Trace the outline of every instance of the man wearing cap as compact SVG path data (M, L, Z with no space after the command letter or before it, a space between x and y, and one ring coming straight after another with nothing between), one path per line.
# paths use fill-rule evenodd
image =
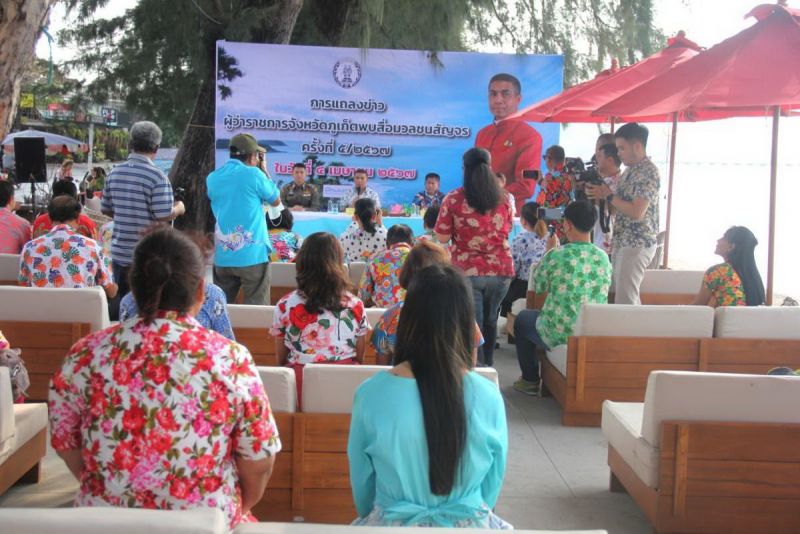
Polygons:
M271 248L263 208L264 203L274 206L280 206L280 191L266 175L265 149L259 146L255 138L248 134L238 134L230 140L230 159L220 168L207 176L207 188L212 211L216 219L215 236L214 283L224 290L228 303L233 304L241 287L244 294L244 304L269 305L269 277L268 264Z

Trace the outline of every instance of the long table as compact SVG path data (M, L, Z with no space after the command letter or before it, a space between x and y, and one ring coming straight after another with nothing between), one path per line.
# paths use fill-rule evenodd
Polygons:
M316 232L327 232L339 236L349 226L353 223L353 216L342 213L312 212L293 212L294 220L293 231L304 237ZM383 225L388 228L396 224L406 224L411 228L415 236L423 235L424 231L422 216L383 216ZM518 217L516 219L509 238L511 241L521 230Z

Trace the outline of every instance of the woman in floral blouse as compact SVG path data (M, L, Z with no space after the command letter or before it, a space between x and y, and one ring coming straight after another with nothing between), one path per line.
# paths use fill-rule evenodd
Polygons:
M383 226L380 211L372 199L362 198L355 202L354 224L342 233L339 239L344 250L345 259L347 263L361 261L366 261L374 254L386 248L387 229Z
M296 258L298 289L281 298L275 308L274 321L269 333L275 337L275 345L280 364L295 369L298 399L302 399L302 370L306 363L354 364L363 362L367 335L369 328L363 303L349 291L352 286L343 265L343 252L335 236L323 231L308 236Z
M284 208L279 218L274 220L267 215L266 219L272 250L270 253L270 262L292 262L302 245L303 239L299 234L292 232L293 224L293 216L291 210Z
M499 185L491 168L491 157L489 152L480 148L472 148L463 155L464 185L449 193L443 201L435 229L437 239L442 243L452 241L451 254L453 265L460 268L468 278L472 286L476 317L485 341L478 353L480 365L493 366L493 354L497 333L497 319L501 302L506 293L514 271L508 238L513 222L513 208L510 198Z
M52 445L81 483L75 505L180 509L215 506L225 513L231 530L241 522L255 521L250 511L262 497L281 443L266 394L248 349L200 326L193 317L203 303L205 262L196 244L170 227L162 226L143 238L135 250L131 272L131 288L141 309L138 316L83 338L71 348L60 371L55 374L50 385L49 413Z
M723 306L757 306L765 304L765 290L755 262L754 249L758 243L753 233L744 226L734 226L727 230L722 238L717 241L715 253L724 259L724 263L713 266L706 271L700 290L694 301L694 305Z

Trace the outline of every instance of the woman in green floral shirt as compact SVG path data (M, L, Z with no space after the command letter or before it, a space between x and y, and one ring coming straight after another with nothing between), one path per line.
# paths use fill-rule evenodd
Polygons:
M735 226L727 230L722 238L717 241L715 252L723 258L725 262L713 266L706 271L701 287L693 303L697 305L722 306L756 306L765 304L765 293L763 283L755 262L754 249L758 243L753 233L745 227Z

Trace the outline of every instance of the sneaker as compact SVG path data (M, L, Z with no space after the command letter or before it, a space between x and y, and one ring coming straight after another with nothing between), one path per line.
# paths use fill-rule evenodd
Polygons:
M539 382L535 382L527 381L521 378L513 384L513 389L517 391L531 396L535 396L539 394Z

